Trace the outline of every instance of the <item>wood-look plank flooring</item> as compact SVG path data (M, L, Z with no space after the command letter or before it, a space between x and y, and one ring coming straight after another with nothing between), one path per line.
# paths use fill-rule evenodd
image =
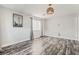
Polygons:
M5 47L2 49L4 50L1 55L79 55L79 41L67 39L59 38L44 36L46 37L42 37L32 40L34 41L29 40L29 41L20 42L20 43Z

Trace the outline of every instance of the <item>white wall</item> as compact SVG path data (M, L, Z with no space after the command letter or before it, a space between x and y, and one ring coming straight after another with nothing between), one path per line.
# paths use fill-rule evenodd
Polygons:
M78 34L77 32L78 36L78 41L79 39L79 12L77 16L78 17L77 24L77 30Z
M1 7L0 9L0 50L1 48Z
M78 42L79 40L79 12L76 16L74 21L75 25L75 35L76 33L75 37L77 37Z
M74 24L75 30L74 28L75 36L76 40L78 40L78 15L76 15L75 19L74 17L74 22L75 26Z
M77 18L73 15L70 15L66 16L52 16L50 19L46 20L45 29L45 35L55 37L57 37L69 39L76 39L78 38L74 35L76 34L75 31L75 22L73 21Z
M1 43L2 47L14 44L22 41L29 40L30 40L30 19L28 15L27 17L27 15L20 12L15 11L7 8L1 7L0 8L0 31L1 35L0 36L2 37L0 37L2 41L2 45ZM17 13L18 14L23 15L23 27L13 27L13 13Z

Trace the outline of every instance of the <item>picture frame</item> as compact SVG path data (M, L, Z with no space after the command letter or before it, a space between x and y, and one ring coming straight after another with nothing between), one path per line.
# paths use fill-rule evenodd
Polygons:
M23 27L23 16L15 13L13 13L13 27Z

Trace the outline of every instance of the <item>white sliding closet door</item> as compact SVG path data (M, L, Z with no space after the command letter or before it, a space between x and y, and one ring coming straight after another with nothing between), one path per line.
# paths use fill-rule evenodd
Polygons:
M33 19L33 24L32 22L33 26L33 34L34 38L37 38L41 36L41 21L39 20Z

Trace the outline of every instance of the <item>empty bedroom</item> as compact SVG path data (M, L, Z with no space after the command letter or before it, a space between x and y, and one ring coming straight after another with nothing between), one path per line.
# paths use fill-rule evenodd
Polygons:
M79 4L0 4L0 55L79 55Z

